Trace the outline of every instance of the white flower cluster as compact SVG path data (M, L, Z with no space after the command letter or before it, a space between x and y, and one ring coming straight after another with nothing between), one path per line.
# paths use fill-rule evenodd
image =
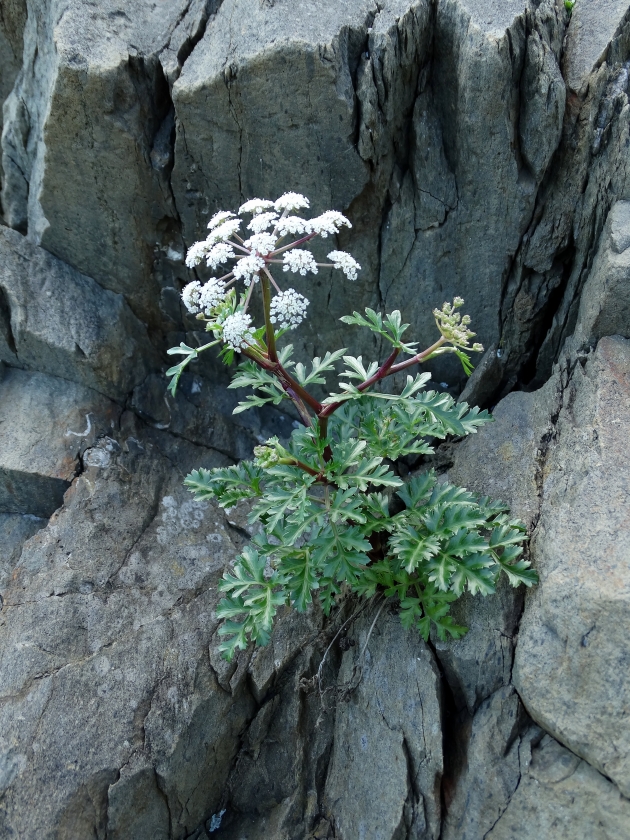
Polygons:
M225 287L225 283L215 278L211 278L202 286L199 281L194 281L188 284L183 290L182 295L182 299L189 312L196 314L203 312L209 316L212 310L225 299L226 294Z
M229 219L234 217L236 215L229 211L220 211L215 213L208 223L207 228L212 229L216 228L216 227Z
M197 314L200 310L200 305L199 305L201 289L201 283L198 281L193 281L185 286L182 292L182 299L185 306L190 313Z
M214 270L218 267L218 265L236 257L236 255L231 246L231 245L225 242L221 242L213 246L206 255L206 264Z
M270 253L275 249L276 241L276 237L269 233L258 233L260 234L255 234L243 243L244 247L249 249L254 252L261 255L266 255Z
M254 216L247 227L256 234L266 230L274 225L278 218L277 214L272 212L263 212Z
M252 320L250 315L241 311L238 311L233 314L228 316L222 324L223 332L223 339L228 346L232 349L239 352L249 344L253 342L253 329L251 325Z
M287 328L292 329L298 326L304 320L309 302L307 298L290 288L274 297L271 302L270 311L270 319L273 324L278 323L281 328Z
M324 238L337 234L343 226L351 227L350 221L339 212L331 210L309 220L294 213L310 208L309 199L299 193L287 192L274 201L256 198L247 201L240 206L238 216L229 211L218 211L209 219L207 236L204 240L193 244L187 251L186 264L191 270L203 262L214 271L229 261L234 261L220 279L213 277L204 284L196 280L188 284L182 292L182 299L189 312L220 320L226 343L238 351L252 338L251 318L246 312L254 283L258 282L262 271L274 264L282 264L284 272L298 273L303 276L309 273L317 274L320 266L330 267L330 263L317 263L311 251L298 247L318 235ZM295 328L304 320L309 301L293 289L278 294L271 303L271 320L284 328ZM221 321L218 306L228 299L228 288L239 279L249 289L243 309ZM332 250L328 255L333 267L342 271L351 281L356 279L360 265L349 253ZM251 215L247 225L250 236L244 240L237 233L244 223L241 214ZM290 236L289 244L281 247L280 240ZM467 325L463 322L457 325L460 330Z
M214 268L220 263L234 255L227 240L236 233L241 224L241 220L226 218L234 214L221 211L212 218L209 225L213 225L206 239L195 243L188 249L185 262L188 268L195 268L204 258L208 261L208 265ZM216 250L220 244L221 248Z
M322 238L326 238L330 234L336 234L342 226L352 227L350 221L338 211L330 210L311 220L308 223L311 232L319 234Z
M290 271L304 275L309 271L315 274L318 274L318 266L311 252L298 249L293 249L286 252L283 259L284 264L283 269L285 272Z
M276 229L279 236L284 236L288 234L299 235L311 232L308 221L296 216L288 216L280 219L276 226Z
M249 287L253 279L258 280L257 274L265 265L264 259L255 255L249 255L238 260L234 267L233 272L235 279L243 279L245 286Z
M341 251L332 251L327 256L332 261L334 268L342 270L348 279L354 281L357 277L357 271L361 269L360 264L348 253Z
M255 215L273 207L274 207L274 202L266 199L256 199L247 200L239 209L239 214L247 213Z
M284 194L274 202L274 207L278 212L287 211L293 211L301 209L307 209L311 206L309 200L303 195L292 192L289 192Z
M200 307L205 313L209 317L213 309L223 302L226 296L225 283L215 278L210 278L204 285L201 290L199 298L199 303Z
M211 230L206 239L210 244L215 244L219 242L225 242L237 232L241 224L241 220L237 218L235 219L230 219L219 224Z

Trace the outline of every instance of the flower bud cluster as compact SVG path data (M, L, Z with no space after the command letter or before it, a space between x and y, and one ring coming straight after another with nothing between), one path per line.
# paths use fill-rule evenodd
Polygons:
M441 310L436 308L433 312L437 326L441 334L456 347L469 348L475 352L481 352L483 348L482 344L476 343L470 347L470 339L476 335L468 327L471 321L469 315L462 315L457 311L465 303L461 297L455 297L453 303L445 302Z
M254 463L258 466L264 469L272 467L280 463L295 463L295 459L288 450L283 447L276 436L266 440L265 445L254 447Z

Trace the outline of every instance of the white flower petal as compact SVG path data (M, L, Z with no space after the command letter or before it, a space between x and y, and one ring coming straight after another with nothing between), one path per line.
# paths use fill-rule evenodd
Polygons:
M310 202L305 196L293 192L289 192L284 194L273 203L275 208L279 213L285 210L289 210L291 211L310 207Z
M273 324L278 323L279 327L293 329L296 327L304 320L309 300L291 288L275 296L271 302L270 311L270 319Z
M268 229L269 227L273 227L278 218L277 213L267 212L255 215L247 227L250 230L256 234L260 233Z
M260 199L257 198L246 201L239 209L239 214L246 213L250 213L254 215L258 214L273 207L275 205L272 201L265 199Z
M314 218L309 221L309 227L311 231L320 235L325 238L330 234L336 234L342 225L344 225L351 229L352 226L349 220L338 211L330 210Z
M229 219L233 218L235 214L230 211L219 211L213 215L207 225L207 229L213 229Z
M223 339L228 346L235 351L239 351L253 341L253 334L254 330L251 326L251 316L241 311L239 311L226 318L222 325L223 333Z
M272 233L262 232L264 233L255 234L243 243L245 247L261 255L266 255L270 253L275 249L276 242L276 238Z
M285 252L283 259L284 264L283 269L285 272L290 270L295 273L299 272L301 275L305 275L309 271L317 275L318 268L312 253L308 251L297 249L293 249Z
M237 261L234 267L233 271L235 279L243 279L246 286L250 285L253 278L257 279L256 275L265 265L264 260L260 257L255 255L251 255L242 258Z
M326 256L334 263L334 268L342 270L348 279L352 280L356 280L357 276L357 271L361 269L360 264L348 253L341 251L332 251Z

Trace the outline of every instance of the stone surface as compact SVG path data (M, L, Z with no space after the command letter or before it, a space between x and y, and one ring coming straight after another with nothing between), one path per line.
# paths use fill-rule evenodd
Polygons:
M357 255L364 269L353 289L353 304L400 307L426 341L435 333L430 309L457 292L467 299L473 321L486 343L495 340L502 279L531 216L537 186L559 141L565 88L557 66L565 15L554 3L543 3L536 12L526 12L526 3L440 3L434 18L430 3L395 0L377 6L367 1L293 4L283 0L268 5L252 0L226 0L210 22L173 88L177 128L173 190L188 244L198 237L209 212L239 203L246 194L274 195L290 187L310 195L316 211L331 206L348 212L355 228L339 240ZM299 349L342 342L340 331L331 320L345 313L345 297L324 274L317 278L312 313L330 324L324 333L308 324L297 339ZM460 375L453 364L435 362L440 374L456 382ZM488 216L500 220L501 234L489 233ZM521 101L513 85L526 67ZM373 354L369 341L359 336L353 340ZM522 154L513 152L520 124ZM310 153L314 137L318 154ZM358 131L356 149L350 139Z
M574 350L593 347L602 336L620 335L630 339L630 201L619 201L611 208L591 270L586 280L580 302L575 331L571 339Z
M0 596L8 582L14 567L18 560L24 543L39 530L47 525L45 520L30 514L12 514L0 513Z
M75 0L60 5L52 0L28 0L22 71L6 105L3 156L5 175L2 198L5 216L10 226L29 232L35 241L111 290L125 294L138 314L155 317L160 287L153 275L154 249L176 247L176 213L172 205L167 176L173 160L170 139L173 126L169 86L213 6L214 2L177 0L157 6L145 0L122 3L111 0L94 7Z
M174 399L167 391L168 382L165 377L157 374L150 374L133 392L131 406L139 415L157 428L167 430L173 434L197 444L215 449L235 459L252 457L253 448L271 437L288 438L293 430L294 418L271 406L252 409L237 415L232 413L239 401L245 397L242 388L238 391L228 390L225 381L214 382L206 376L193 373L183 373Z
M358 687L337 707L333 750L325 790L325 807L340 838L414 836L435 839L440 835L440 813L439 784L443 766L441 727L441 689L438 670L430 650L416 634L404 631L397 616L388 614L386 609L374 617L368 612L355 629L356 647L344 655L339 675L341 685L353 685L360 675Z
M630 342L621 338L603 338L585 366L576 365L563 393L563 403L555 430L555 443L544 465L540 519L531 552L542 584L528 595L516 652L514 682L529 713L546 730L612 780L627 797L630 793L630 722L628 717L629 689L626 678L630 656L627 628L630 620L630 554L627 537L630 512L630 461L627 444L630 425Z
M0 512L28 514L47 518L62 504L63 496L80 467L80 456L89 445L93 444L97 436L110 432L120 413L116 405L96 392L71 382L42 374L6 368L0 383Z
M531 532L539 516L542 461L553 429L552 417L560 408L560 386L555 378L536 393L515 392L503 399L493 411L494 422L482 428L477 434L466 439L454 449L452 466L448 472L448 481L480 494L499 499L509 505L512 515L522 520ZM457 622L470 628L465 637L457 642L433 640L435 649L454 695L456 706L473 714L481 702L511 681L514 647L523 596L522 588L514 589L504 579L493 596L482 598L466 595L452 607L453 616Z
M563 71L569 87L577 93L597 63L605 59L609 44L627 15L629 5L623 0L580 0L573 9L568 29L563 62Z
M85 3L81 0L3 0L0 15L0 98L4 99L2 213L11 230L0 233L0 347L10 368L0 384L0 458L8 462L1 491L16 509L54 514L50 522L8 512L0 515L0 835L14 838L180 840L299 840L341 837L371 840L511 840L533 831L546 840L624 838L628 836L627 625L627 435L624 397L628 345L602 336L627 330L628 179L630 22L625 3L579 0L571 18L560 0L182 0ZM432 307L461 293L487 352L466 391L466 400L496 407L496 424L438 454L451 480L506 501L535 534L533 554L542 582L529 596L519 637L522 594L502 586L494 598L462 600L455 615L472 629L462 642L425 644L385 610L363 614L334 636L356 607L350 598L334 616L283 614L270 646L226 663L217 654L217 579L252 531L242 512L196 506L180 486L186 471L246 456L261 438L289 433L293 418L272 410L236 416L218 364L205 360L190 368L174 401L165 395L164 367L136 328L140 316L156 349L195 341L196 322L182 315L178 289L190 278L182 257L216 208L233 208L254 194L273 196L291 188L309 194L315 213L333 206L350 216L354 228L326 244L352 250L364 269L352 285L321 272L302 289L312 299L309 322L292 336L298 355L345 344L371 358L382 349L336 321L350 307L400 308L420 339L433 340ZM454 363L431 364L432 377L456 394L464 380ZM515 693L511 670L517 636L516 687L540 728L531 725ZM320 694L313 678L328 649ZM34 306L50 290L53 305Z
M148 339L146 328L132 313L122 296L106 291L92 279L75 271L13 230L0 227L0 297L4 296L4 307L0 304L0 347L0 358L7 363L48 373L86 385L114 399L123 400L159 361Z
M485 837L505 811L519 784L522 772L520 755L522 746L521 733L527 720L513 686L500 689L483 703L472 721L470 739L467 744L465 769L458 777L454 792L447 808L442 836L443 840L477 840Z
M86 471L74 482L63 509L25 547L6 591L0 620L1 778L0 834L4 837L77 839L92 836L127 838L185 837L218 809L223 787L238 747L240 732L254 712L255 703L240 689L233 695L218 686L208 658L208 648L217 623L212 612L218 596L214 585L234 551L224 515L192 500L169 461L137 441L128 453L124 440L114 453L103 439L84 454ZM207 467L223 461L210 452L202 462Z
M621 796L615 786L590 766L549 737L533 730L529 744L525 736L520 752L521 776L519 785L507 809L495 825L484 837L488 840L520 840L525 826L528 834L547 840L627 840L630 836L630 802Z

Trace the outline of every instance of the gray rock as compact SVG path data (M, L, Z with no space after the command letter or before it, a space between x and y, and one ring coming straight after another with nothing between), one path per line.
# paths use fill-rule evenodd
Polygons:
M19 558L24 543L39 530L47 525L45 520L30 514L10 514L0 513L0 597L10 578L11 573Z
M181 379L174 399L168 392L166 378L157 374L150 374L133 392L131 406L141 417L157 428L167 430L173 434L199 445L209 447L236 459L251 458L254 447L274 436L287 439L290 435L294 425L293 417L273 407L266 406L236 415L231 414L245 394L227 389L223 381L215 382L202 375L185 373Z
M560 387L555 378L537 393L514 392L502 400L493 411L494 422L466 439L454 449L453 463L448 473L449 481L479 494L501 500L508 504L513 516L522 520L531 532L539 516L542 466L549 439L553 431L552 415L560 408ZM460 641L433 640L436 653L441 663L458 707L474 713L478 706L492 694L510 683L516 634L523 601L522 588L514 589L503 579L495 594L484 598L465 595L452 607L452 614L457 622L470 629Z
M554 433L555 443L544 463L541 514L531 553L541 578L540 586L528 594L515 657L514 683L529 713L546 730L613 781L625 796L630 793L630 726L627 713L630 689L625 678L630 654L626 629L630 618L630 570L626 523L630 514L628 484L630 469L627 440L630 423L630 342L620 338L603 338L585 366L576 365L563 393L563 402Z
M25 547L7 590L0 615L1 779L0 835L10 837L78 840L84 837L184 838L219 809L223 788L238 748L240 732L253 714L254 703L241 688L232 695L218 685L208 658L208 646L218 623L212 614L218 597L215 583L235 551L223 513L193 501L170 462L145 443L144 450L108 452L106 442L100 442L85 453L86 471L75 481L62 510ZM205 467L223 462L207 453Z
M466 747L466 767L459 777L444 819L443 840L475 840L485 838L507 808L521 779L522 770L520 760L521 732L527 719L514 689L510 686L499 690L481 705L474 718L469 742Z
M3 122L2 107L14 84L22 63L22 44L23 32L26 20L26 0L5 0L0 11L0 133L2 132ZM0 162L0 197L2 186L2 168ZM0 216L2 215L1 200L0 202Z
M151 368L159 365L159 360L148 339L146 328L133 314L122 296L105 290L89 277L81 274L14 231L0 227L0 295L4 294L6 310L4 320L4 341L0 341L0 358L10 364L41 371L86 385L114 399L123 400L146 376Z
M111 0L92 8L77 0L65 3L61 14L53 0L28 0L29 14L24 37L23 66L17 84L6 102L3 147L5 178L2 198L5 216L10 226L26 231L38 243L111 290L125 294L136 312L146 319L156 317L160 288L152 270L155 256L167 251L182 252L167 177L172 163L171 132L173 124L169 87L214 3L175 1L158 7L144 0L121 3Z
M534 731L530 742L523 738L521 749L521 777L519 785L507 809L492 829L483 836L489 840L518 840L523 837L524 826L528 834L546 840L627 840L630 836L630 802L621 796L613 784L594 769L548 736L540 739L542 733Z
M563 74L570 88L574 91L578 92L598 62L605 58L608 46L627 16L628 6L624 0L580 0L573 9L567 35L563 64Z
M519 381L528 388L539 387L548 379L567 339L574 332L582 289L589 273L609 209L617 200L626 199L630 173L626 151L629 136L628 121L628 60L630 56L630 19L625 14L627 3L608 30L611 40L597 48L602 60L588 66L590 73L579 86L581 93L570 92L567 98L562 138L546 183L527 230L522 237L505 282L500 314L502 342L503 389L505 393ZM584 37L596 43L611 21L611 8L620 4L587 2L580 5L584 12L594 17L592 25L584 26ZM571 25L575 27L580 11L577 3Z
M436 839L440 833L439 782L443 768L440 703L441 693L440 678L431 652L418 635L404 630L398 617L383 611L380 616L367 615L356 627L356 648L344 654L339 676L340 687L359 684L337 708L333 750L325 788L325 807L341 838L382 838L389 840L401 836ZM374 618L378 618L368 641L368 634Z
M577 351L585 347L593 347L602 336L617 335L630 338L630 201L619 201L614 204L609 213L608 218L600 239L599 248L581 294L576 326L571 342L571 349Z
M97 436L110 433L120 414L118 406L96 392L77 384L43 374L7 368L0 382L0 512L28 514L48 518L62 503L64 494L80 467L79 457L89 445L93 444Z

